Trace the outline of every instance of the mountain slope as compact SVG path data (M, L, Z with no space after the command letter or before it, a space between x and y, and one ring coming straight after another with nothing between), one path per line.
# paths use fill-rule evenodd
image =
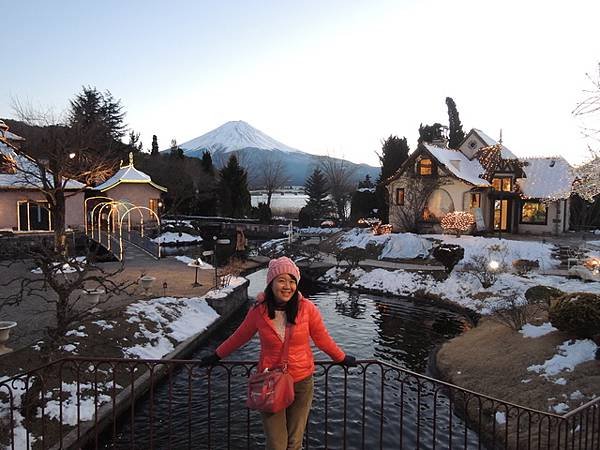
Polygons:
M178 145L186 156L200 158L205 151L210 151L213 162L217 168L225 165L232 152L236 153L241 165L249 171L249 179L253 187L260 188L259 182L261 169L270 161L281 161L287 176L289 185L304 185L306 179L325 157L304 152L286 145L270 137L261 131L242 121L230 121L203 135ZM354 169L353 180L357 183L368 174L374 181L379 174L379 168L366 165L347 162L350 167Z

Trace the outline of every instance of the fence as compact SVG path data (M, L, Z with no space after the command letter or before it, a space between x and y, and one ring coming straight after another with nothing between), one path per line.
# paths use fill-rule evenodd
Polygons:
M264 445L259 414L244 408L246 379L255 367L255 362L223 362L212 368L202 368L197 360L146 360L102 359L75 357L56 361L45 366L0 382L0 446L11 448L157 448L256 449ZM374 360L363 360L353 369L327 362L318 362L315 374L315 397L305 437L305 448L310 449L554 449L600 449L600 397L563 416L530 409L463 389L387 363ZM137 402L131 400L143 395Z

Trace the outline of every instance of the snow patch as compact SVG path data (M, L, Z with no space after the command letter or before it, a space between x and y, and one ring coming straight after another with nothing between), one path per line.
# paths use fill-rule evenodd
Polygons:
M535 372L548 379L564 371L571 372L579 364L589 361L594 360L596 349L599 347L592 341L588 339L584 340L566 341L558 347L558 353L551 358L547 360L542 364L529 366L527 370L531 372Z
M528 323L524 325L519 332L526 338L535 338L543 336L557 330L556 328L552 326L550 322L546 322L541 325L537 326Z

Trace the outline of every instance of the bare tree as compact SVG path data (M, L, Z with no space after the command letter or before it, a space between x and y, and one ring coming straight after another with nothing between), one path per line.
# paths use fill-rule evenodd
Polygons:
M286 170L285 165L282 159L273 153L270 153L263 159L260 171L257 172L256 180L256 184L267 191L267 205L270 209L272 194L278 189L283 187L289 182L290 178Z
M356 170L349 162L342 159L334 158L329 155L321 159L321 168L325 175L329 186L329 191L333 201L338 218L341 222L345 222L348 217L348 207L351 196L356 187L353 181Z
M92 147L96 133L94 126L83 128L79 126L67 126L59 119L45 113L37 113L30 107L24 107L20 102L14 102L13 106L18 117L29 124L33 131L21 149L12 148L6 143L14 158L15 183L23 187L39 191L44 197L51 214L55 250L61 253L66 253L67 238L66 231L66 199L85 190L87 185L101 182L113 174L117 167L118 161L101 152L89 151Z
M397 224L402 231L416 232L419 228L419 224L423 219L423 213L431 195L444 182L438 177L430 177L406 176L401 179L399 184L394 186L404 188L404 205L394 205L391 201L390 214L390 222Z
M591 83L592 87L583 91L585 98L580 102L577 105L573 111L573 115L583 120L589 119L595 122L591 125L584 124L582 127L582 131L585 137L600 141L600 124L598 120L600 115L600 63L598 63L598 74L594 75L586 74L586 76Z
M20 118L27 121L32 131L21 148L14 147L4 139L0 142L3 165L9 164L12 183L16 188L29 189L41 193L50 212L54 236L51 243L39 242L24 250L13 252L11 260L0 268L5 271L0 276L0 308L17 306L27 299L37 299L48 304L55 314L55 325L47 331L51 342L59 340L70 327L90 316L97 305L84 305L85 290L101 288L105 294L104 302L109 301L112 295L120 294L133 283L116 280L115 276L123 270L122 264L109 272L94 263L97 254L87 244L84 253L78 259L67 247L66 214L66 199L83 191L90 184L102 181L114 173L117 161L103 156L102 152L93 151L95 127L68 126L46 113L39 114L29 107L24 107L17 102L14 109ZM0 252L5 255L11 252L11 240L2 240ZM12 270L16 265L20 267L17 277Z

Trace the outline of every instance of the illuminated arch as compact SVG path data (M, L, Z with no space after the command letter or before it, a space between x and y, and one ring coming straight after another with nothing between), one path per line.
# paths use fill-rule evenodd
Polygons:
M121 261L123 256L122 231L121 233L123 222L127 216L128 217L132 211L137 210L140 212L141 218L141 237L144 238L143 229L144 231L143 222L143 215L142 210L149 211L150 215L155 217L157 221L159 234L160 236L160 219L156 212L151 209L147 207L134 205L130 208L125 211L125 212L120 218L119 229L120 257ZM158 258L162 257L161 256L161 246L159 240L158 245Z

